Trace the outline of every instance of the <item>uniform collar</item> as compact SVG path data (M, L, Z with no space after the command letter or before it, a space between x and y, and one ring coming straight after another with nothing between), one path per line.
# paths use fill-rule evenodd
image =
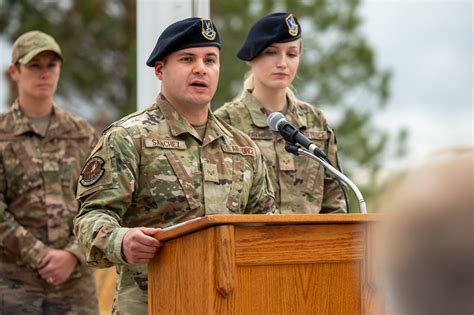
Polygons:
M58 138L69 133L69 131L73 130L73 126L67 117L67 113L63 110L53 104L53 110L50 124L48 134L48 138Z
M268 115L262 104L253 96L249 90L246 90L241 100L246 107L249 113L251 118L254 125L261 128L268 128L267 119Z
M246 90L241 100L246 107L249 113L251 118L254 125L261 128L268 128L268 122L267 124L268 115L262 104L255 98L249 90ZM288 110L285 116L289 122L293 125L298 128L306 128L307 124L305 116L301 112L296 105L296 101L294 98L287 96L287 100L289 105Z
M166 99L161 93L156 99L156 103L158 107L163 114L165 118L169 128L172 136L176 137L182 134L187 133L193 135L195 138L200 139L194 127L183 117L178 113L175 109ZM205 138L202 145L212 142L217 139L222 137L226 138L231 136L231 134L227 132L220 122L216 118L213 113L209 109L208 114L208 119L207 121Z
M56 138L61 136L65 134L72 129L71 124L67 122L66 113L54 104L53 105L51 119L47 135L48 138ZM19 99L17 99L10 108L13 114L14 128L14 135L17 136L30 132L34 133L42 137L45 137L38 133L33 129L27 116L23 114L20 108Z
M34 132L34 131L31 126L28 119L22 112L20 108L19 102L18 98L13 104L11 107L11 112L12 110L14 125L13 123L14 129L14 134L15 136L19 136L25 133Z

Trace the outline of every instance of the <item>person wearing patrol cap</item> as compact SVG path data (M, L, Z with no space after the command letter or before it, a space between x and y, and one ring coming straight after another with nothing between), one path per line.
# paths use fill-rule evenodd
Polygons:
M215 115L248 134L259 146L266 161L275 193L277 204L281 213L324 213L347 212L344 200L344 196L337 183L319 164L303 156L296 156L285 151L285 140L276 132L272 132L267 123L268 115L273 112L281 112L291 124L300 129L312 142L325 151L332 164L339 168L336 145L335 135L320 109L298 99L291 88L291 84L296 76L302 52L301 26L294 14L284 13L273 13L258 20L251 28L244 43L237 54L238 58L246 62L251 68L250 74L244 83L243 91L234 99L216 110Z
M217 30L211 20L194 17L176 22L167 27L159 37L147 63L161 82L161 92L154 103L146 109L132 114L112 124L105 132L83 168L79 182L78 192L81 208L74 222L75 232L86 253L87 261L91 266L100 267L117 266L120 275L113 307L113 314L147 314L147 264L156 254L162 244L154 236L163 228L205 215L220 214L265 213L274 211L274 196L261 152L248 136L215 117L208 108L217 87L220 69L219 58L221 44Z
M54 104L53 99L59 79L63 57L61 50L54 38L40 31L31 31L22 35L15 41L12 51L12 61L8 72L18 87L18 97L8 111L0 115L0 314L98 314L98 307L93 272L84 264L84 257L73 234L72 221L79 208L74 195L81 165L97 140L94 129L84 120L61 109Z

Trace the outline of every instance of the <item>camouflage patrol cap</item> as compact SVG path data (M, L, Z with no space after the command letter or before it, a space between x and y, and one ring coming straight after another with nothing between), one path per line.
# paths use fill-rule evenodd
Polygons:
M156 61L163 60L164 57L176 51L187 48L196 47L214 46L220 49L221 47L219 35L212 21L204 18L192 17L173 23L166 28L160 36L146 64L151 67L155 66Z
M299 39L301 36L301 27L296 17L291 14L285 13L273 13L262 18L253 25L248 34L246 40L237 54L238 58L245 61L250 61L252 60L267 47L274 43L290 42Z
M53 37L45 33L38 31L32 31L25 33L18 38L13 45L12 54L12 64L18 63L25 64L27 63L37 55L42 52L47 51L51 51L55 53L63 60L62 53L60 47Z

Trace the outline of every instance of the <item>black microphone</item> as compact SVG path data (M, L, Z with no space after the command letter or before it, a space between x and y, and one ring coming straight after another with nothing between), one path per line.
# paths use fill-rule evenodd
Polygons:
M268 116L267 122L270 128L274 131L278 131L286 141L292 144L299 144L313 153L317 156L327 159L326 154L318 147L314 144L298 129L292 125L288 122L283 114L279 112L273 112Z

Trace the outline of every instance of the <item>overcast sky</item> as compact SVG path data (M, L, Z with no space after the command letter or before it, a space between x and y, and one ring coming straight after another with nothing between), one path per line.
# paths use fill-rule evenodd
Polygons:
M378 65L392 70L393 74L390 99L386 110L375 119L381 127L394 131L405 125L410 132L409 155L404 161L391 161L390 165L405 166L412 163L418 163L434 152L448 147L463 146L473 146L473 22L473 0L437 0L403 1L372 0L363 2L361 13L365 20L363 29L376 52Z
M409 155L401 161L387 161L388 168L404 167L412 163L421 161L432 152L448 147L465 146L473 146L473 37L473 22L474 6L472 0L365 0L360 12L365 20L363 30L376 52L378 66L391 69L393 74L390 99L386 110L377 116L375 120L379 126L394 132L403 126L408 128L410 134L409 145ZM0 66L2 70L8 65L10 57L10 47L0 40ZM0 77L0 112L5 109L5 89L4 78Z

